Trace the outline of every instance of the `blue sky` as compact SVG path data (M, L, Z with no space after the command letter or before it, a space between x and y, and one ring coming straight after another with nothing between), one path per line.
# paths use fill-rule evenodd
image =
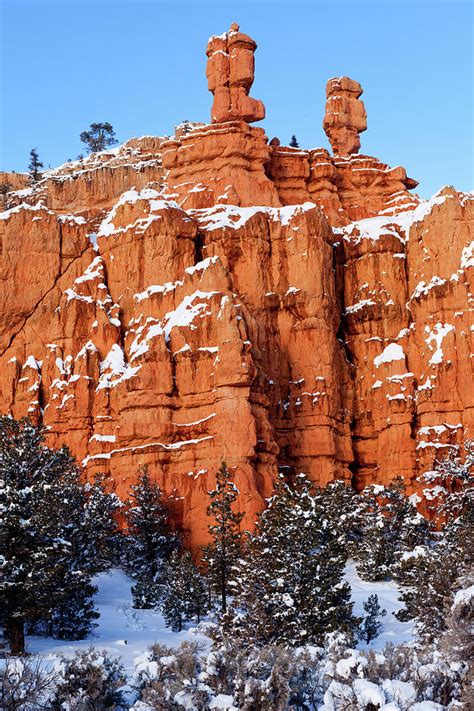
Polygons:
M404 164L410 176L420 181L419 192L425 198L447 183L464 190L473 189L473 93L472 2L468 0L252 0L198 0L181 2L162 0L1 0L1 101L0 170L25 170L30 149L36 146L45 165L57 165L83 151L78 135L94 121L111 121L121 142L135 135L172 133L173 126L185 119L208 122L211 102L205 78L205 51L208 35L223 33L234 20L257 41L256 74L252 95L264 101L268 116L261 124L270 138L276 135L286 144L295 132L302 147L329 146L321 126L324 111L326 79L336 75L348 75L362 83L369 127L362 137L362 153L374 155L392 165Z

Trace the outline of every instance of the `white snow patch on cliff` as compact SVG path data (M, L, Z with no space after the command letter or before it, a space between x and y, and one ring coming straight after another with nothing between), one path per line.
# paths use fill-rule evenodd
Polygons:
M398 344L392 343L385 347L384 351L379 355L374 358L374 364L377 368L383 363L389 363L394 361L403 360L405 359L405 354L403 348Z

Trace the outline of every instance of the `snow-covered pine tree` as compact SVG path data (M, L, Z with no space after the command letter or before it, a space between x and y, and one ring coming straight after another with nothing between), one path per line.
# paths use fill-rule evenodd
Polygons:
M209 492L210 502L207 511L208 516L214 520L213 524L209 525L209 529L212 539L211 543L203 549L203 562L212 591L217 594L220 600L221 611L225 614L227 607L227 600L229 592L229 581L231 577L233 567L240 555L242 544L242 535L239 528L244 514L234 510L238 494L237 488L233 482L225 462L223 462L216 476L216 488Z
M436 461L432 470L422 475L419 480L427 486L423 492L430 508L434 514L438 525L444 527L446 533L455 535L456 528L466 528L474 525L474 441L464 441L462 455L458 447L449 449L445 457Z
M91 577L110 568L117 563L117 552L121 535L118 528L116 515L121 506L119 498L113 493L107 492L105 478L98 474L92 483L84 483L76 477L70 481L61 480L52 486L46 499L39 503L39 517L50 525L53 519L55 528L69 545L68 550L67 565L58 568L59 579L55 581L51 572L50 585L56 603L47 619L41 619L34 629L37 634L43 633L63 639L82 639L94 625L93 621L99 617L91 599L97 588L91 584ZM60 589L64 592L61 596L53 592Z
M474 658L474 570L470 570L458 583L459 588L455 593L454 598L446 616L446 630L441 641L441 648L451 663L464 668L464 673L462 679L462 695L461 699L466 709L474 708L474 666L471 662Z
M97 588L91 583L89 578L80 573L68 570L63 581L63 586L67 593L62 601L57 603L45 628L46 633L59 639L79 640L84 639L94 626L93 622L100 616L93 603L93 595L97 592Z
M333 531L325 514L321 498L313 493L311 483L300 473L291 487L280 477L275 486L275 492L259 519L256 534L250 538L245 554L237 563L232 589L235 594L236 625L238 629L245 629L248 637L260 644L282 644L296 646L309 642L320 643L326 634L334 630L352 632L355 626L350 599L350 586L343 581L346 553L338 538L338 532ZM226 621L231 630L234 623Z
M68 609L68 620L63 629L73 630L74 618L79 626L75 635L89 631L96 616L90 598L95 589L91 584L91 576L95 571L93 559L85 565L89 546L84 547L84 534L87 493L74 460L66 448L52 450L45 446L43 432L26 419L16 421L9 417L0 417L0 593L3 603L0 610L0 621L6 630L12 653L22 653L24 649L24 624L41 626L47 634L59 632L61 612Z
M386 615L386 610L382 609L379 603L377 594L369 595L367 602L362 603L365 613L359 629L359 637L367 643L369 643L379 635L383 625L381 618Z
M362 539L362 533L363 523L361 519L360 504L360 495L344 480L335 480L323 488L314 488L313 495L318 497L329 525L337 537L340 544L347 549L348 556L352 556L357 549Z
M474 464L474 449L471 442L465 444L465 454L464 458L454 451L444 459L436 463L434 469L421 479L430 485L423 492L434 510L438 523L446 525L430 546L420 547L407 557L410 567L403 580L410 585L402 590L400 597L405 607L396 615L402 620L415 619L417 633L423 641L428 642L439 639L445 630L449 611L460 579L471 574L474 564L474 508L473 504L474 484L472 477L472 468Z
M124 505L113 489L109 480L103 473L94 475L93 481L85 484L86 499L82 524L82 558L81 563L82 567L94 574L107 570L120 563L121 550L124 544L124 536L118 526L118 514Z
M199 622L207 610L208 602L207 588L205 579L193 561L191 553L187 551L182 552L174 551L165 569L162 609L163 615L166 621L171 627L173 631L181 631L185 622L194 619Z
M125 567L137 584L132 588L134 606L138 608L151 608L159 603L163 586L163 577L164 565L171 555L180 545L179 536L170 528L169 513L163 501L162 493L157 483L152 480L147 465L139 471L137 485L132 485L126 513L127 535L125 550Z
M425 642L432 642L437 639L445 629L446 617L446 608L451 601L456 580L462 571L460 559L457 550L450 548L444 540L433 548L426 548L424 555L415 557L410 576L410 587L402 587L400 594L400 599L405 605L395 616L402 621L414 619L417 635Z
M362 539L354 551L359 575L366 580L381 580L394 575L399 560L407 552L412 551L415 546L427 544L431 540L432 526L417 510L413 498L406 496L403 480L400 476L387 487L373 485L366 488L360 500L359 516L362 523Z
M199 623L204 615L209 611L209 603L207 582L200 569L194 562L190 552L186 551L181 557L179 568L180 575L188 581L188 591L187 595L188 599L187 611L188 619L195 619Z

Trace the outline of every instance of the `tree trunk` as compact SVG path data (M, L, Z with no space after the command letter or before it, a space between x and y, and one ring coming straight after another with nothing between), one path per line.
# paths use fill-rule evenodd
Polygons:
M221 575L221 608L223 613L225 614L227 610L226 597L226 575L224 570L222 570Z
M24 619L21 617L11 617L8 622L7 633L10 645L10 652L12 656L24 655L25 651Z

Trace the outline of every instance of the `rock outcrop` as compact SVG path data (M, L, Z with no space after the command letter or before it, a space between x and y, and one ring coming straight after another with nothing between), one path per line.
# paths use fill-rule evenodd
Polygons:
M208 80L208 88L215 95L211 113L212 123L223 123L231 121L245 121L249 123L262 120L265 116L265 108L262 102L248 96L254 80L254 53L257 47L256 42L248 36L240 32L239 24L233 23L227 33L219 36L212 36L209 40L206 53L208 58L206 73Z
M418 491L417 477L432 466L435 457L472 436L474 409L472 382L472 309L474 198L447 187L427 203L409 192L416 185L401 167L391 168L372 157L352 154L347 132L338 132L336 156L323 149L303 150L284 146L247 122L260 114L232 88L242 87L247 100L253 74L253 42L233 27L227 35L210 39L211 55L225 56L230 74L211 63L212 86L228 90L232 116L211 125L188 124L178 127L174 138L135 138L120 147L46 172L38 185L11 194L14 206L0 215L1 264L0 297L0 410L45 423L50 445L68 444L89 477L99 470L110 476L120 495L125 495L140 466L146 463L165 493L176 520L194 548L207 541L207 493L223 458L233 470L245 527L251 527L280 470L291 475L302 470L321 485L340 477L360 489L368 482L386 484L402 473L410 491ZM353 128L362 127L360 109L349 108Z
M363 91L361 85L348 77L338 77L328 80L326 88L326 111L323 122L323 127L329 139L334 155L345 156L358 153L361 144L359 134L367 129L367 118L364 104L359 98Z

